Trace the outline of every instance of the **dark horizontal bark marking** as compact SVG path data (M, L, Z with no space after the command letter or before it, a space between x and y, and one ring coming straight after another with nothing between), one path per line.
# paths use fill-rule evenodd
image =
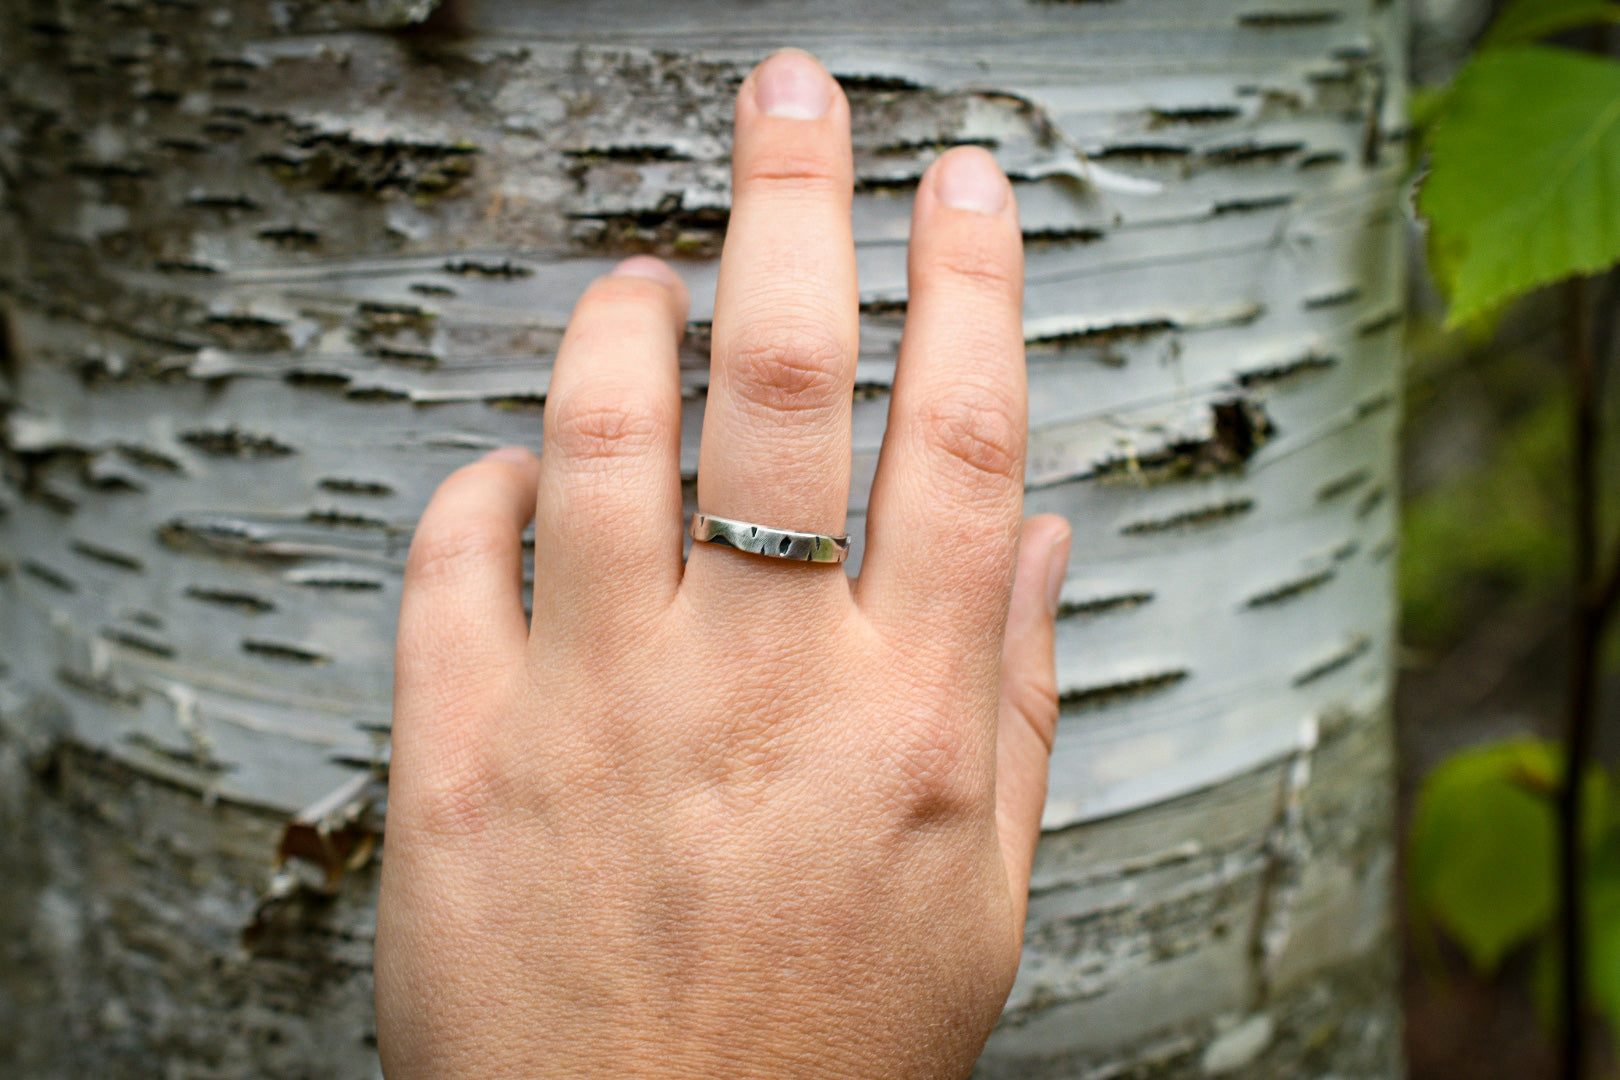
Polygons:
M459 275L501 279L525 278L532 276L535 272L533 268L510 259L482 259L467 257L448 259L441 268L446 272Z
M1189 677L1190 671L1182 667L1091 686L1064 691L1058 700L1061 710L1076 710L1102 707L1116 702L1166 690Z
M1307 593L1329 583L1337 574L1330 568L1285 582L1253 595L1246 600L1243 606L1251 609L1275 605Z
M175 475L182 474L184 470L181 461L160 451L134 444L118 444L116 449L126 460L140 467Z
M415 368L434 368L440 364L441 358L431 350L406 348L388 345L370 344L365 347L365 353L387 363L398 364Z
M1134 609L1151 602L1155 595L1152 591L1135 591L1072 601L1064 601L1059 604L1055 617L1060 620L1065 618L1091 616Z
M692 161L692 156L670 145L648 144L622 144L618 145L596 145L562 150L565 157L579 162L610 161L624 163L646 163L672 161Z
M1296 196L1291 194L1278 195L1217 201L1213 207L1213 215L1220 216L1232 214L1257 212L1284 207L1295 201Z
M1356 285L1334 291L1305 297L1301 304L1305 309L1310 310L1335 307L1354 302L1362 296L1362 289Z
M199 586L188 586L184 591L184 595L199 601L229 608L248 614L260 614L274 610L275 606L273 602L253 593L239 590L221 589Z
M75 538L69 545L70 549L77 554L105 565L132 572L143 572L145 568L143 562L136 556Z
M1086 347L1105 346L1124 341L1138 341L1180 328L1174 320L1164 317L1158 317L1055 333L1026 337L1026 345L1052 347Z
M388 403L409 400L410 394L405 391L388 387L371 385L352 388L346 391L344 396L348 400L359 402L371 402Z
M151 177L154 173L150 165L139 160L113 160L111 161L77 161L69 164L68 171L76 175L101 179L142 179Z
M107 640L150 655L165 659L172 659L176 654L176 649L170 644L125 629L114 627L104 627L98 631L99 636Z
M1147 164L1156 162L1177 161L1193 156L1194 149L1190 146L1157 142L1130 142L1104 146L1089 155L1092 160Z
M56 590L70 594L78 592L78 583L68 575L33 559L24 559L20 564L23 572Z
M1156 126L1179 124L1200 124L1219 123L1238 118L1243 114L1239 107L1226 105L1194 106L1169 109L1157 108L1151 109L1149 113L1152 123Z
M1356 331L1359 336L1370 336L1400 325L1404 319L1404 314L1400 307L1396 309L1376 315L1357 325Z
M445 194L460 186L474 171L474 158L481 148L471 144L419 142L398 139L366 140L344 133L321 132L302 135L288 151L260 156L258 163L267 166L283 183L308 183L321 190L379 196L395 193L417 197Z
M866 147L865 152L874 156L886 156L915 154L921 152L941 152L958 146L978 146L994 150L1001 142L993 137L953 137L941 136L936 138L897 139Z
M1295 688L1307 685L1346 667L1369 652L1372 646L1371 639L1365 635L1356 635L1342 649L1307 667L1294 676L1291 683Z
M333 508L316 508L308 511L305 516L306 520L314 524L337 527L370 529L388 532L396 530L394 524L387 519L365 514Z
M1379 487L1367 494L1356 507L1355 516L1359 519L1363 519L1371 515L1386 500L1388 493L1386 487Z
M394 495L394 488L385 482L344 477L323 477L317 483L321 489L344 494L383 497Z
M187 444L205 453L215 456L241 458L245 459L288 456L296 452L295 448L271 436L243 431L233 425L224 428L214 429L196 429L180 433L179 438Z
M1240 372L1236 377L1238 384L1246 388L1265 386L1287 381L1297 376L1329 370L1340 362L1337 356L1320 354L1312 352L1293 359Z
M272 660L292 662L304 664L317 664L326 662L330 657L320 651L289 643L269 641L260 639L245 639L240 643L243 651Z
M216 275L222 272L220 267L197 260L185 259L156 259L153 264L154 268L163 271L199 275Z
M1341 151L1318 151L1305 156L1297 164L1301 170L1318 168L1343 163L1346 159L1346 155Z
M379 591L384 587L382 581L373 578L333 574L329 575L304 575L297 578L294 583L301 587L316 589L329 589L345 591Z
M891 176L858 176L854 183L854 191L858 194L873 194L902 193L914 191L920 182L920 176L908 174Z
M1321 502L1333 501L1369 481L1372 476L1371 471L1366 469L1358 469L1324 482L1317 490L1316 499Z
M1030 229L1023 232L1023 239L1026 247L1043 248L1094 243L1105 238L1106 234L1103 229L1092 227Z
M200 192L187 197L184 204L196 208L227 211L255 211L261 209L261 203L244 193L214 193Z
M914 80L897 75L876 73L834 73L834 77L846 93L915 91L926 89L924 85Z
M1262 10L1239 14L1238 21L1239 26L1263 29L1283 29L1319 26L1338 22L1342 16L1337 10Z
M1204 164L1218 167L1263 162L1271 163L1281 161L1306 149L1306 143L1295 141L1278 143L1265 143L1247 142L1206 149L1200 156Z
M1256 503L1250 497L1237 497L1229 500L1179 512L1160 518L1146 519L1125 525L1120 530L1123 535L1141 535L1154 534L1221 523L1243 515L1251 511Z
M546 395L537 393L527 394L505 394L482 398L484 405L500 410L511 412L542 412L546 403Z
M1385 391L1357 402L1354 407L1354 413L1358 420L1382 411L1393 406L1396 399L1393 393Z
M352 383L353 375L341 371L296 367L285 371L282 376L282 380L289 385L313 388L340 389Z

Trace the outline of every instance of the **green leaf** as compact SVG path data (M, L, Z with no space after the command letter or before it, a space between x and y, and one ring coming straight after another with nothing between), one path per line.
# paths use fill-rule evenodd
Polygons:
M1603 0L1513 0L1495 19L1480 43L1480 49L1496 48L1529 43L1545 37L1582 26L1620 21L1620 5Z
M1478 971L1492 972L1510 950L1533 939L1547 927L1554 913L1556 832L1552 797L1559 771L1557 752L1551 744L1533 739L1518 739L1467 750L1447 759L1427 777L1418 795L1409 841L1409 877L1416 906L1460 945Z
M1519 46L1481 53L1461 71L1429 138L1430 169L1419 194L1418 207L1429 223L1430 264L1449 299L1448 328L1475 320L1506 300L1538 286L1579 274L1596 273L1620 258L1620 64L1559 49L1537 46Z
M1415 87L1411 88L1408 95L1407 114L1409 122L1417 129L1427 129L1443 113L1450 94L1450 84L1437 86Z

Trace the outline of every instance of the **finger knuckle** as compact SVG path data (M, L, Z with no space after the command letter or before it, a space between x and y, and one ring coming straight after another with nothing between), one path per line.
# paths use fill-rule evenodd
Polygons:
M570 466L588 466L647 454L659 448L671 429L672 420L665 409L638 391L622 387L578 387L553 401L545 423L551 449Z
M843 402L847 397L844 343L822 323L810 318L780 318L752 323L729 344L727 367L739 395L747 402L773 412L796 412L820 410Z
M438 584L458 579L470 564L504 555L510 542L495 537L487 526L475 519L456 524L442 526L426 531L419 530L413 539L407 561L406 578L418 587Z
M955 464L976 480L986 477L1008 480L1021 478L1024 444L1022 410L999 394L959 387L936 395L923 406L919 419L919 433L936 457Z
M886 749L890 762L891 797L903 824L908 827L935 827L982 814L993 801L993 783L981 765L968 727L959 718L942 715L910 718L889 736Z
M454 510L441 511L431 508L421 519L413 536L407 558L405 574L407 580L417 587L434 585L459 579L469 565L512 557L519 541L508 522L492 514L468 509L465 501L458 501Z
M480 835L486 831L501 806L499 774L488 754L469 746L446 747L439 759L415 775L411 803L411 820L416 827L432 835L447 838L462 838Z
M1000 245L979 243L954 243L935 257L932 269L971 288L975 292L1010 296L1018 293L1022 286L1021 265L1013 252L1002 250Z
M755 150L740 162L736 180L739 187L780 191L791 196L807 195L820 196L838 194L847 196L852 185L846 169L832 153L813 142L807 143L783 140Z
M670 286L651 278L628 274L600 278L589 287L581 301L582 307L588 312L619 316L641 312L656 313L660 319L666 318L679 297Z

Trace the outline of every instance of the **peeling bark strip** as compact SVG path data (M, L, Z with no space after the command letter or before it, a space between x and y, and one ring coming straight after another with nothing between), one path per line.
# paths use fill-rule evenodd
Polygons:
M676 257L693 288L693 328L683 355L683 471L692 497L717 251L728 218L730 97L749 65L787 41L815 50L837 73L854 106L862 325L851 529L861 528L905 311L904 241L911 189L943 147L984 145L1014 177L1027 239L1031 512L1063 512L1077 530L1057 645L1063 708L1024 968L984 1076L1395 1078L1387 957L1387 705L1401 249L1395 199L1403 105L1401 5L1354 1L834 0L595 0L588 4L367 0L130 4L20 0L0 6L0 798L30 825L0 831L28 871L0 888L0 918L30 942L24 984L6 982L24 1075L148 1075L155 1045L187 1076L369 1076L368 901L364 827L318 816L283 855L339 891L330 901L288 892L267 920L267 967L242 966L237 947L278 846L271 818L315 806L381 760L390 707L392 625L409 531L438 479L501 443L537 444L550 358L583 284L632 251ZM47 713L52 754L35 753Z

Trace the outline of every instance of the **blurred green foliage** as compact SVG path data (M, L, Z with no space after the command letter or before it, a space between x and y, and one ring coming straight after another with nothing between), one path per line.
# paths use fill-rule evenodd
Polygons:
M1405 511L1401 578L1405 635L1418 645L1439 649L1462 636L1483 591L1512 598L1521 609L1548 605L1569 592L1572 569L1572 400L1563 378L1549 377L1544 358L1524 348L1487 348L1503 306L1546 284L1606 271L1620 261L1620 64L1607 57L1534 43L1541 38L1598 23L1620 22L1620 4L1599 0L1514 0L1501 11L1476 52L1449 85L1416 95L1412 111L1426 169L1416 203L1427 225L1429 267L1447 302L1445 329L1420 327L1410 381L1416 410L1472 390L1486 420L1463 467L1409 499ZM1565 755L1556 743L1525 737L1486 743L1453 755L1428 774L1418 794L1408 844L1408 885L1415 927L1443 932L1481 973L1493 973L1514 950L1536 948L1538 995L1550 1017L1557 982L1558 800ZM1580 821L1585 855L1584 908L1590 998L1620 1034L1620 821L1607 772L1595 766L1583 780ZM1601 536L1612 535L1620 514L1620 464L1614 450L1620 408L1611 397L1603 420L1610 452L1599 464ZM1611 639L1609 661L1620 661L1620 650Z
M1493 973L1512 950L1533 945L1539 949L1537 995L1548 1014L1555 993L1556 799L1563 772L1563 753L1558 744L1527 737L1486 744L1453 755L1428 775L1419 794L1408 839L1408 879L1414 922L1422 931L1436 926L1459 945L1478 971ZM1587 773L1583 793L1584 846L1588 862L1586 909L1590 942L1589 987L1593 1002L1620 1031L1620 809L1612 800L1613 780L1596 765Z
M1565 587L1570 567L1570 547L1564 523L1569 520L1568 466L1569 405L1559 382L1546 378L1537 358L1510 353L1497 359L1495 367L1542 374L1538 397L1496 421L1481 457L1454 478L1410 498L1404 506L1400 582L1404 636L1413 644L1431 649L1456 640L1481 606L1482 592L1511 597L1521 606L1547 601ZM1499 409L1507 391L1486 389Z

